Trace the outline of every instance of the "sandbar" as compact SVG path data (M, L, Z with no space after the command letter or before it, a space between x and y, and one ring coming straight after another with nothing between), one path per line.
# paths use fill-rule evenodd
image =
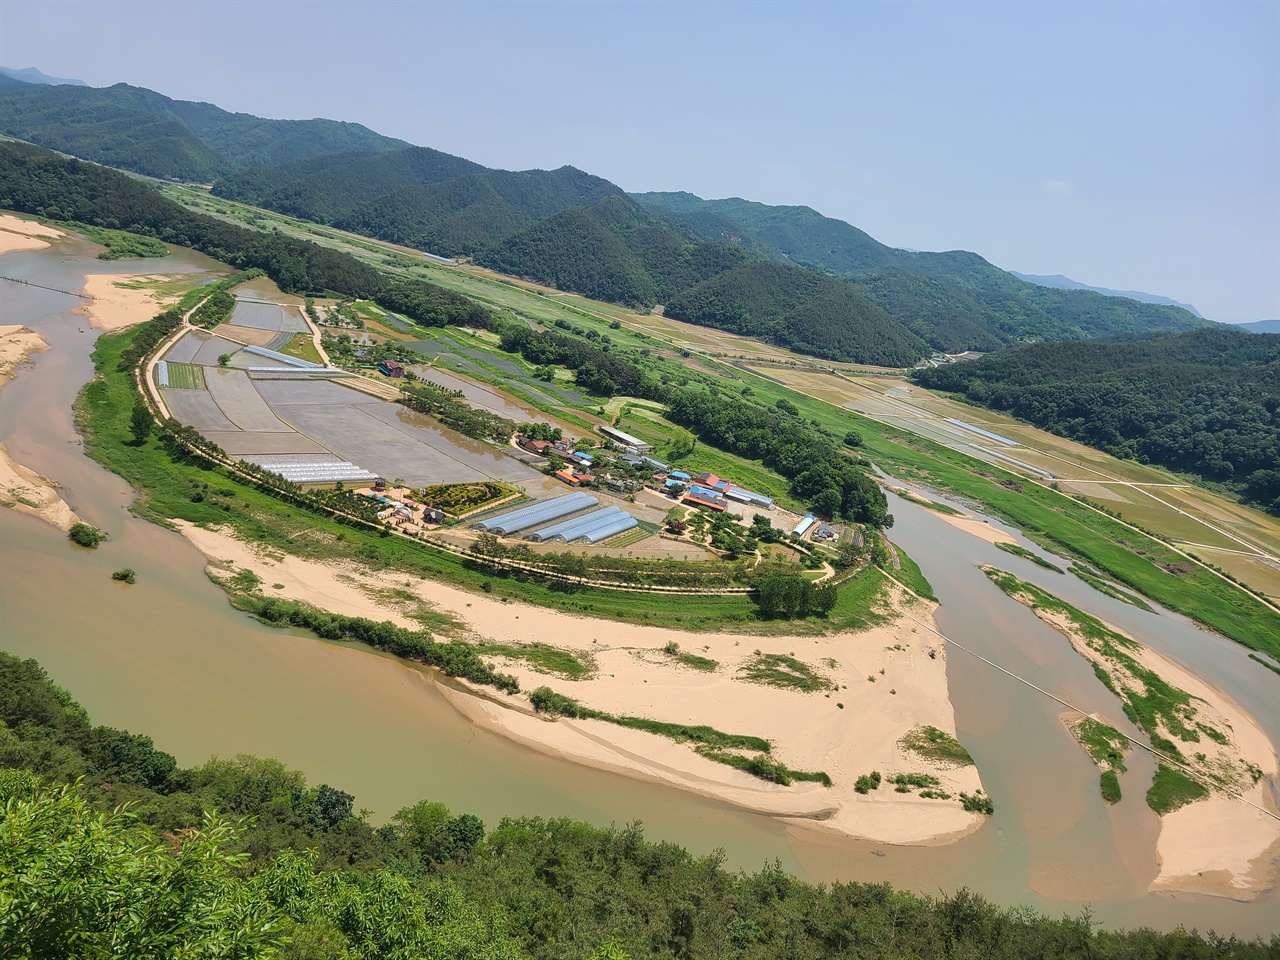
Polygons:
M92 326L106 332L114 332L151 319L162 309L178 301L178 296L161 294L147 286L168 278L162 275L131 274L94 274L86 276L82 292L93 298L74 310L87 318Z
M0 505L37 516L64 531L79 519L57 492L54 483L17 463L10 457L4 445L0 443ZM11 379L17 368L28 360L30 354L49 349L47 343L39 334L19 325L0 326L0 388Z
M506 644L540 642L577 652L595 663L593 676L576 682L536 672L525 661L486 656L499 670L516 675L524 692L513 696L452 681L444 688L450 701L480 727L549 754L634 777L658 781L731 804L847 836L899 844L934 843L957 838L979 827L985 818L962 809L956 796L982 787L975 766L947 768L907 752L898 741L916 726L928 725L955 735L954 715L948 695L945 648L924 628L906 617L869 629L814 638L701 633L599 620L482 595L388 571L373 572L350 562L328 563L268 552L221 530L174 524L210 561L213 576L247 568L262 578L262 594L304 601L333 612L373 617L410 625L400 601L378 600L391 589L407 591L436 612L454 617L468 638ZM687 745L597 720L548 720L532 712L526 692L544 685L602 711L764 737L773 743L772 757L794 769L829 773L833 787L802 781L783 787L696 755ZM840 689L810 693L745 682L736 673L756 652L789 654L820 671ZM858 777L876 769L885 778L898 773L929 773L952 798L938 801L895 792L889 783L863 796L853 789ZM684 666L664 650L673 641L683 651L720 662L711 673ZM933 607L915 601L912 615L928 621Z
M1149 888L1153 891L1188 891L1243 900L1252 899L1273 885L1280 851L1280 814L1271 796L1270 784L1280 771L1275 746L1255 720L1227 694L1174 661L1135 639L1139 647L1126 650L1141 666L1192 696L1198 721L1226 735L1227 743L1218 744L1205 735L1198 743L1182 745L1184 750L1205 755L1199 768L1234 771L1239 785L1233 790L1219 790L1161 817L1156 852L1159 872ZM1036 615L1066 636L1082 656L1111 670L1113 682L1124 685L1130 682L1084 640L1074 623L1055 611L1035 610ZM1242 759L1261 771L1255 783L1238 776ZM1109 630L1134 639L1110 623L1103 623ZM1162 734L1177 742L1177 737L1164 729Z

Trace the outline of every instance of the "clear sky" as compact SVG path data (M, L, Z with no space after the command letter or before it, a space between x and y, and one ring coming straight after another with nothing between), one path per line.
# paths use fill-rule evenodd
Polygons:
M1280 2L1142 3L629 4L68 2L5 0L0 5L0 62L103 86L121 81L266 117L352 119L387 134L510 170L571 164L632 190L687 190L707 198L738 196L773 204L804 204L859 226L886 243L919 249L969 249L1008 269L1175 297L1224 322L1280 317Z

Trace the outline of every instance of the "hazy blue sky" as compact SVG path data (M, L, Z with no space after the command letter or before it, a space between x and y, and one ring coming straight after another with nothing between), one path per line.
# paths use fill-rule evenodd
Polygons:
M122 81L269 117L328 117L361 122L383 133L505 168L577 166L633 190L687 190L705 197L740 196L769 203L806 205L850 222L890 244L921 249L970 248L1002 267L1029 273L1061 273L1094 285L1154 292L1195 304L1209 317L1230 321L1280 317L1280 3L545 4L30 2L0 2L0 62L103 85Z

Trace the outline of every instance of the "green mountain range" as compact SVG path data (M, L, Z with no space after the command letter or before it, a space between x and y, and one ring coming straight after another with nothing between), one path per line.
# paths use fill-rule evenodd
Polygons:
M228 112L210 104L173 100L148 89L119 84L105 88L24 82L7 75L0 75L0 132L85 159L160 178L205 183L244 168L278 164L337 152L386 150L407 147L405 142L381 136L361 125L327 120L269 120L246 114Z
M761 338L820 358L908 366L932 351L992 351L1018 343L1197 328L1210 323L1183 309L1073 289L1054 289L1025 282L969 252L919 253L888 247L848 223L823 216L810 208L773 206L737 199L707 201L688 193L627 194L618 186L572 167L517 172L491 169L457 156L383 137L361 126L324 120L279 121L226 112L212 105L184 102L123 84L107 88L39 85L0 76L0 131L87 159L157 177L213 183L216 195L445 256L468 257L488 267L602 300L647 308L662 304L670 317Z
M1082 289L1053 289L1024 281L965 250L936 253L908 251L884 245L856 227L801 206L772 206L740 199L705 200L688 193L650 193L632 195L645 209L664 212L671 220L709 240L735 245L752 254L824 271L851 284L935 349L991 351L1014 343L1043 339L1061 340L1157 330L1187 330L1209 324L1183 308L1165 304L1150 304Z

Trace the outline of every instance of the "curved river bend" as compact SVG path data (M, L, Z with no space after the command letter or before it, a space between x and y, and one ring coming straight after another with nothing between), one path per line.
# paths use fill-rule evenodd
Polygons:
M29 516L0 510L0 647L36 659L102 723L147 733L185 765L242 752L277 758L312 779L350 789L378 821L426 796L493 823L503 816L568 816L602 824L642 820L651 838L675 841L700 854L722 847L731 866L753 869L774 858L806 879L883 881L933 894L966 886L1006 905L1026 903L1053 914L1078 913L1087 903L1096 919L1114 926L1193 927L1250 935L1276 931L1280 902L1275 890L1251 904L1195 895L1145 894L1153 876L1156 820L1141 800L1151 761L1133 754L1121 804L1109 808L1098 795L1096 770L1061 725L1058 705L953 648L947 665L960 737L975 757L997 813L980 831L950 845L898 848L848 841L797 829L704 799L538 754L474 728L441 697L434 674L368 651L266 628L233 610L204 573L204 558L179 535L129 515L129 486L82 455L72 422L71 402L92 373L89 355L95 335L63 295L7 283L0 293L0 324L22 323L42 334L51 346L0 391L0 437L16 461L57 480L73 509L112 536L97 552L74 549L60 532ZM1116 703L1064 638L988 583L976 564L997 564L1128 630L1221 686L1280 740L1275 678L1249 661L1243 649L1173 616L1144 613L1001 551L905 501L893 498L893 538L919 563L943 604L936 619L945 634L1086 710L1097 710L1132 733ZM164 261L100 263L86 244L72 240L43 251L7 254L4 273L62 289L79 289L86 273L170 272L212 267L199 255L182 251ZM112 583L108 572L126 564L139 572L137 585Z

